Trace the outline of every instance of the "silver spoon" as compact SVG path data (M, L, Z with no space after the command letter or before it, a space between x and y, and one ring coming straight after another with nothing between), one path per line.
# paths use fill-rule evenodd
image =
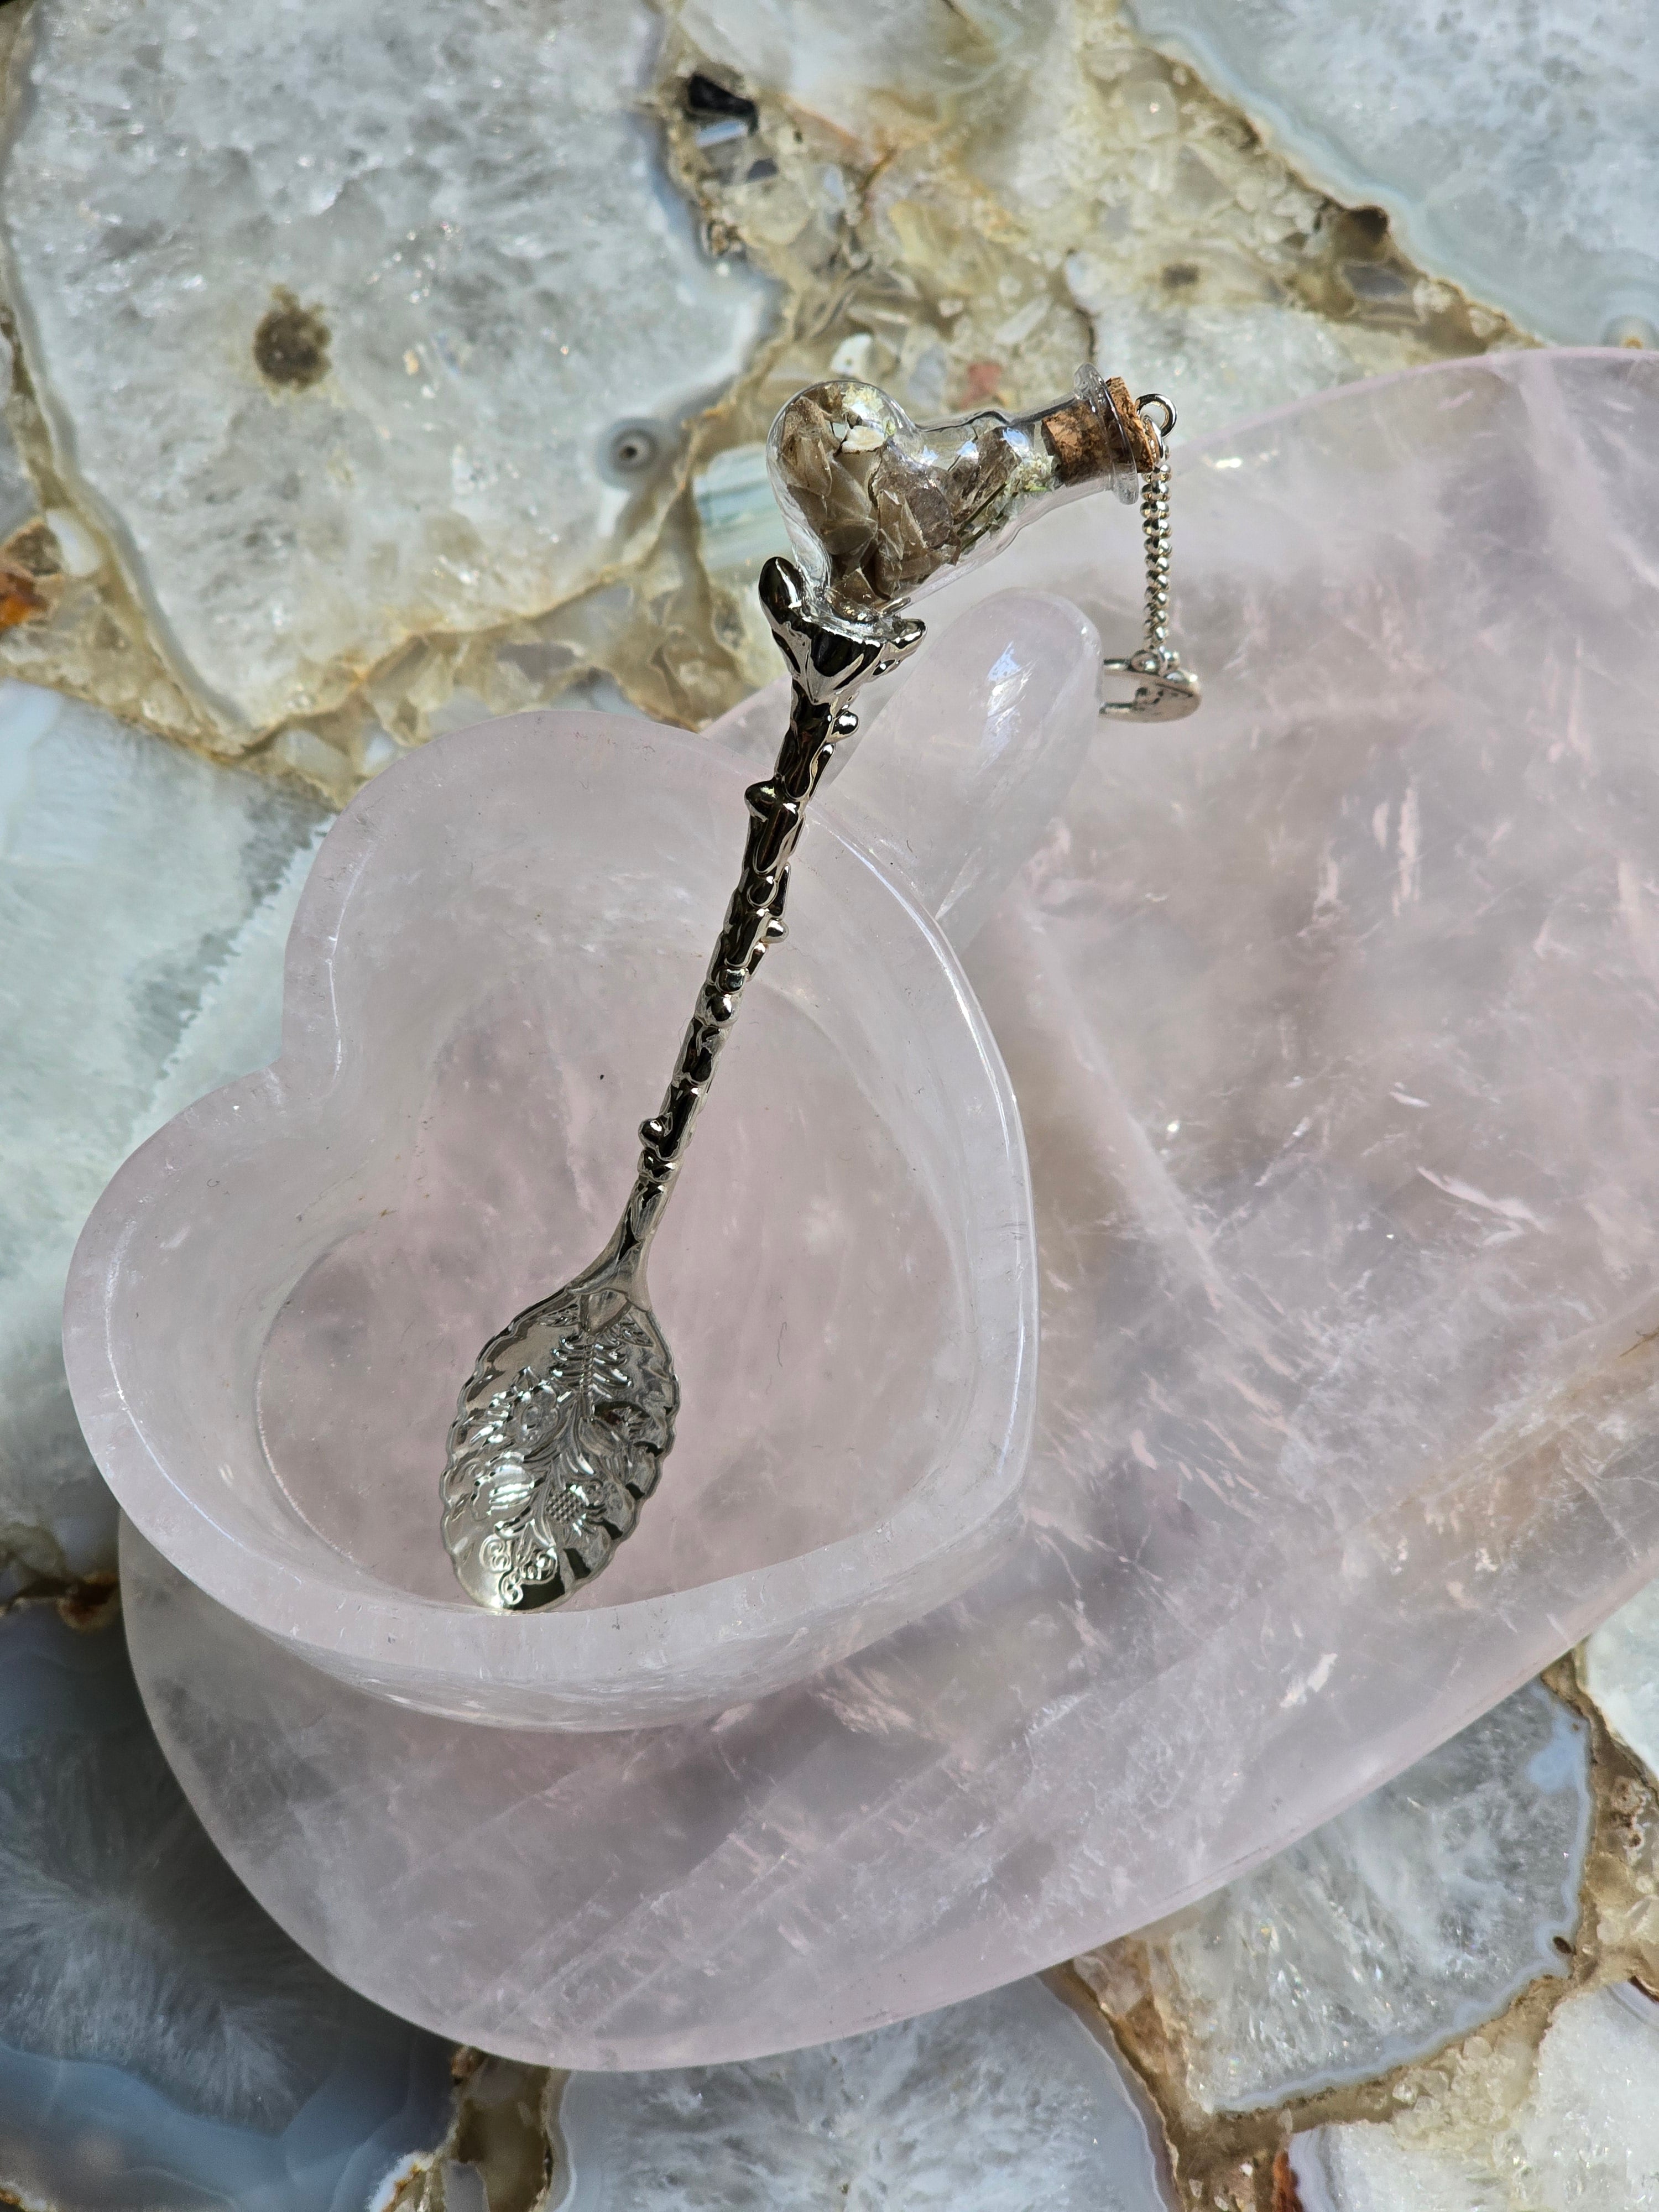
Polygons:
M769 467L799 563L769 558L758 580L761 601L793 679L790 720L771 776L746 792L750 823L742 867L659 1112L643 1124L637 1175L617 1226L599 1257L571 1281L520 1314L486 1345L460 1397L441 1486L444 1540L467 1595L492 1610L528 1610L559 1605L605 1566L634 1527L672 1443L680 1393L671 1352L651 1307L646 1278L647 1254L744 988L770 945L783 936L788 870L811 799L840 741L858 728L851 702L864 683L894 668L922 642L923 624L902 614L904 602L945 571L994 549L1036 512L1109 483L1127 501L1162 459L1162 444L1121 383L1084 368L1073 399L1017 419L996 411L921 428L875 386L842 379L800 392L780 413L769 441Z

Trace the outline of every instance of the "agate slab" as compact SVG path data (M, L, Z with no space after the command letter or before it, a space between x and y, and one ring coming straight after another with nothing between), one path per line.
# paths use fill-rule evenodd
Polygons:
M193 1818L146 1723L118 1625L72 1627L46 1607L20 1607L0 1620L0 2202L78 2212L351 2212L386 2201L387 2176L443 2140L453 2100L451 2049L367 2005L322 1973L258 1908Z
M1606 337L1631 317L1651 331L1659 312L1659 269L1652 216L1659 185L1659 144L1650 126L1659 53L1644 0L1595 0L1577 8L1504 0L1431 9L1401 0L1360 10L1324 0L1130 0L1132 20L1152 43L1195 66L1207 88L1239 108L1297 172L1351 207L1381 206L1422 267L1502 307L1528 330L1565 343ZM1377 276L1358 263L1340 272L1361 300Z
M9 301L82 511L111 533L168 658L203 700L228 751L283 717L325 715L374 666L428 633L500 624L572 599L647 544L671 489L682 429L742 369L765 326L772 287L742 259L710 258L664 179L644 114L660 24L637 0L422 19L389 0L341 0L322 25L305 14L180 3L138 23L117 0L108 7L44 7L33 14L1 148ZM614 465L620 436L633 429L632 466Z
M1145 1923L1249 1869L1442 1741L1581 1637L1659 1565L1659 799L1651 731L1659 652L1659 367L1638 355L1528 353L1461 362L1343 391L1187 449L1176 471L1177 641L1206 681L1204 714L1144 736L1105 731L1048 842L968 947L968 968L1017 1083L1032 1159L1043 1278L1043 1370L1023 1544L973 1591L813 1680L694 1724L610 1735L491 1732L386 1705L277 1651L129 1534L123 1565L137 1667L166 1746L212 1832L262 1901L340 1974L397 2009L500 2050L592 2068L696 2063L830 2039L957 1999ZM1071 596L1115 643L1133 634L1137 554L1088 503L1033 526L996 578ZM932 620L982 602L976 578L934 601ZM880 755L864 749L861 803L879 809Z

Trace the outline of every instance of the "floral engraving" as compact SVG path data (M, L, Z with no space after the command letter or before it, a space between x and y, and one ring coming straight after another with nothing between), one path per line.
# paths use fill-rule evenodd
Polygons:
M668 1348L652 1314L619 1285L571 1286L523 1313L487 1346L459 1401L443 1484L444 1538L468 1595L495 1609L529 1610L562 1601L606 1562L635 1524L639 1504L653 1492L672 1442L679 1394Z

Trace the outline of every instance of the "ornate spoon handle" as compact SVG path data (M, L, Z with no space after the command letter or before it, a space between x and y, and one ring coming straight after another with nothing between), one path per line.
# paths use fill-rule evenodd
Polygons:
M637 1176L615 1232L593 1265L558 1291L520 1315L484 1347L452 1425L443 1486L443 1534L464 1589L493 1610L523 1610L558 1603L605 1565L655 1484L672 1439L679 1393L671 1356L650 1305L644 1277L647 1255L746 985L773 942L781 936L788 871L809 803L839 742L858 726L849 702L861 686L915 651L924 635L922 623L892 613L863 621L810 609L803 578L792 563L773 557L762 571L760 598L792 675L792 714L771 775L746 792L750 822L740 872L659 1112L642 1125Z
M858 728L849 701L867 679L890 670L920 645L925 631L921 622L890 617L883 623L836 623L808 612L803 580L792 563L774 556L763 569L759 587L763 606L792 672L792 714L771 776L745 792L750 823L740 872L659 1111L641 1127L642 1153L621 1230L627 1248L645 1249L666 1200L743 993L770 945L787 933L782 916L791 860L805 823L805 811L840 740Z
M782 927L789 867L809 803L840 739L857 726L849 702L862 684L915 651L923 626L900 611L910 597L1003 544L1036 513L1106 485L1129 501L1146 477L1150 623L1143 653L1107 666L1142 678L1133 702L1107 711L1159 719L1191 710L1198 689L1167 647L1167 476L1161 439L1121 381L1083 365L1072 398L1017 417L993 410L920 427L884 392L857 380L834 379L795 394L772 425L767 461L799 565L774 557L762 571L759 596L792 674L791 719L771 777L748 790L749 829L741 872L659 1111L643 1125L637 1176L616 1231L590 1268L513 1321L486 1346L459 1401L442 1485L444 1538L465 1592L496 1611L557 1605L605 1565L656 1484L680 1403L673 1363L646 1292L645 1260L745 986Z

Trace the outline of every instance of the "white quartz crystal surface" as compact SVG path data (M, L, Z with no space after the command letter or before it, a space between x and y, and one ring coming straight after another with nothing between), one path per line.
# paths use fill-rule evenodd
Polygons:
M1490 2017L1534 1976L1559 1974L1575 1925L1589 1810L1585 1726L1546 1690L1534 1684L1316 1833L1215 1895L1172 1929L1148 1938L1151 1974L1159 2002L1181 2026L1188 2094L1208 2111L1255 2107L1387 2070Z
M1304 175L1344 201L1386 207L1409 251L1437 276L1449 277L1549 340L1595 344L1627 315L1659 322L1659 143L1651 120L1659 88L1659 45L1647 0L1595 0L1588 9L1547 0L1388 0L1359 9L1341 0L1128 0L1134 21L1156 42L1193 63L1213 90L1238 103Z
M1236 118L1135 39L1123 10L1086 4L1020 9L1021 36L988 88L963 162L972 179L1023 228L1030 257L1049 274L1048 295L1034 283L1000 317L982 316L985 349L994 364L1061 332L1060 301L1074 313L1102 372L1122 374L1134 392L1154 387L1176 403L1182 440L1376 370L1418 361L1443 287L1414 299L1413 273L1367 267L1360 280L1389 289L1382 315L1354 301L1330 227L1336 214L1304 179L1258 145L1243 145ZM935 234L948 221L927 163L918 160L881 173L872 197L900 235Z
M556 2212L815 2212L842 2205L850 2212L1160 2212L1166 2203L1146 2122L1109 2050L1042 1983L1030 1980L956 2007L859 2038L744 2064L636 2075L575 2075L565 2087L559 2115L570 2176Z
M1586 1686L1613 1732L1659 1778L1659 1582L1655 1582L1619 1610L1589 1638L1582 1658Z
M1659 2200L1659 2008L1628 1987L1602 1989L1563 2003L1550 2023L1522 2104L1506 2113L1412 2115L1391 2129L1370 2122L1322 2128L1295 2139L1290 2158L1303 2212L1649 2212Z
M1145 384L1154 384L1177 407L1182 434L1202 436L1231 422L1358 377L1363 371L1340 327L1283 304L1212 301L1143 302L1124 297L1112 262L1085 252L1076 258L1068 272L1073 294L1092 317L1098 361L1121 364Z
M412 632L475 628L567 599L620 556L661 509L684 416L714 398L749 355L763 322L769 288L738 260L711 264L659 167L653 130L637 109L658 21L639 1L417 9L390 0L228 9L198 0L145 9L41 0L32 14L27 94L0 178L17 299L48 413L94 509L107 520L161 641L234 732L324 708ZM613 432L643 423L645 438L615 465Z
M279 1040L282 945L324 817L319 807L270 781L208 766L91 709L21 684L0 684L0 1000L7 1043L0 1061L0 1144L6 1166L0 1197L0 1537L25 1565L81 1571L113 1565L114 1510L86 1451L68 1398L59 1340L64 1274L76 1235L103 1182L134 1145L201 1091L270 1059Z

